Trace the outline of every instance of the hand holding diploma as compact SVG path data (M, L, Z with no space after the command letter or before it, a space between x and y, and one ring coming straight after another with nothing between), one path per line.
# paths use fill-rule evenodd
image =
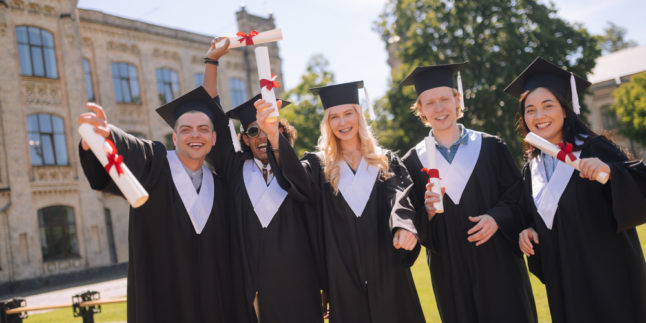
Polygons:
M588 161L589 159L578 160L572 153L572 145L569 143L560 143L559 146L553 144L532 132L529 132L526 136L524 140L533 146L550 155L562 161L581 172L582 177L596 180L603 185L609 180L609 167L596 158L594 158L604 165L600 165L596 162L592 161ZM585 168L580 167L585 165Z
M105 168L108 173L117 186L131 205L136 208L144 204L148 198L148 194L131 172L126 165L122 162L123 158L119 155L113 142L109 139L110 133L104 111L101 107L93 103L88 103L87 107L95 113L88 112L81 114L78 119L79 127L79 133L82 138L81 144L83 149L87 150L91 149L99 161Z
M272 121L273 118L278 119L279 116L275 93L273 89L279 87L279 83L274 79L277 77L271 74L269 56L267 47L263 46L255 48L256 62L257 62L258 74L260 81L260 87L262 98L266 102L271 104L274 109L268 117L268 121Z
M231 41L229 48L234 48L255 45L266 43L279 41L283 38L281 29L276 29L263 32L258 32L253 30L248 33L242 32L238 32L236 36L228 37ZM216 43L216 48L219 48L225 46L225 41L223 40Z
M429 220L431 220L435 213L444 213L442 198L443 194L440 183L441 183L437 165L435 140L430 135L424 138L425 141L426 155L429 167L428 169L425 168L421 170L429 175L429 179L428 183L433 183L430 187L427 184L427 192L425 196L427 213L429 214ZM439 200L435 201L429 206L428 200L433 196L439 196ZM429 188L434 195L429 195Z

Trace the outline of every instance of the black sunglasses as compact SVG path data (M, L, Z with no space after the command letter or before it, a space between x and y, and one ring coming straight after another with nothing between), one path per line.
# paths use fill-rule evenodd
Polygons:
M253 138L257 137L258 136L260 132L259 127L255 126L253 126L246 129L245 133L248 137Z

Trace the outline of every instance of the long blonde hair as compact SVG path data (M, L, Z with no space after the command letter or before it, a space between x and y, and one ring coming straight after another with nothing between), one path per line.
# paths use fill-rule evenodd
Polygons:
M321 157L325 179L331 184L335 195L338 194L338 187L340 175L340 169L338 164L343 158L340 148L340 141L334 134L329 124L329 110L326 110L320 125L321 136L319 137L317 147L319 156ZM359 129L358 134L360 142L360 149L362 156L369 165L373 165L379 168L379 181L390 178L389 167L389 161L384 150L379 147L361 111L359 105L353 104L353 107L358 116L359 122Z

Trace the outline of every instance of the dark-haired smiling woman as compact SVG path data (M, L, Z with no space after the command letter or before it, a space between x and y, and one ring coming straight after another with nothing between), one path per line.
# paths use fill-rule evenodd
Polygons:
M539 57L504 90L520 100L519 129L523 136L530 130L555 145L562 142L573 145L572 155L580 160L580 172L554 158L528 146L527 153L528 161L523 168L523 195L521 201L528 225L519 235L519 247L528 258L530 270L545 284L553 322L646 322L646 265L635 227L646 221L646 167L642 162L632 161L611 141L592 132L578 117L578 93L591 84ZM604 185L594 180L600 172L610 173L610 180Z

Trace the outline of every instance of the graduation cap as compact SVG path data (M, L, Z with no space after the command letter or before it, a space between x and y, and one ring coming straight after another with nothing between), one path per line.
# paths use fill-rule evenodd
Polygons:
M240 120L241 126L246 130L249 125L250 124L256 121L256 109L253 103L261 99L261 94L258 94L249 100L243 103L227 112L228 116L233 119ZM282 105L281 109L292 103L282 99Z
M455 88L455 84L453 78L456 71L457 71L457 85L461 100L460 105L463 110L465 109L464 102L464 96L462 88L461 76L459 70L469 62L463 62L461 63L436 65L430 66L417 66L405 79L401 81L400 86L414 85L418 96L423 92L430 89L443 86Z
M190 111L196 111L201 112L207 115L215 126L226 121L226 116L219 106L201 85L193 90L162 106L155 111L157 112L171 128L174 128L177 120L183 114Z
M359 100L358 89L363 88L367 106L371 119L375 119L374 109L370 103L369 97L363 81L353 81L355 82L350 82L315 88L311 88L310 91L315 95L319 95L324 108L326 110L331 107L344 104L355 104L359 105Z
M578 91L583 91L592 84L580 77L546 60L541 57L537 57L531 64L506 87L504 91L508 94L518 98L526 91L530 91L540 87L548 88L562 97L566 99L571 98L572 102L572 108L576 114L580 114L580 106L578 96Z

